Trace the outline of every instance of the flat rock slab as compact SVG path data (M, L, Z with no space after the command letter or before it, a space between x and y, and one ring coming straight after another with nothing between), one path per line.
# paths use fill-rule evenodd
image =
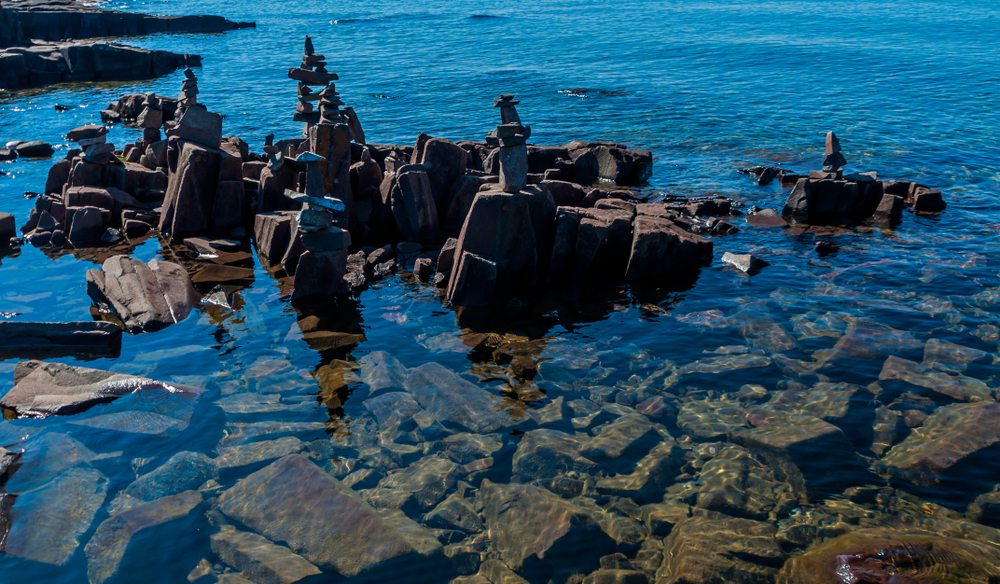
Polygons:
M126 256L114 256L104 261L102 268L87 271L87 291L92 300L100 304L108 304L133 334L158 330L187 318L199 297L186 271L179 265L154 259L147 264Z
M130 540L137 532L188 516L201 502L201 495L196 491L190 490L179 494L162 498L133 507L102 522L85 548L88 564L88 579L91 584L101 584L118 573Z
M79 538L90 526L107 493L108 479L100 472L88 466L71 468L40 488L20 494L10 511L11 528L6 540L4 552L11 556L57 566L66 565L80 544Z
M20 416L39 416L76 414L98 403L110 401L120 396L144 389L166 387L164 383L140 377L81 367L37 361L19 362L15 368L15 385L0 401L0 406L13 410Z
M211 550L226 563L232 566L257 584L290 584L322 573L317 567L285 547L276 544L257 534L237 531L233 526L223 526L220 532L211 536Z
M109 352L120 342L122 332L120 327L111 322L69 322L65 323L45 322L5 322L0 322L0 355L8 355L26 351L35 351L49 355L68 355Z
M510 423L503 411L504 404L502 400L461 377L437 363L429 363L410 370L405 382L405 389L412 394L422 407L432 414L444 425L461 427L476 433L490 433Z
M218 498L221 512L271 540L285 543L296 553L323 569L333 569L348 578L380 569L390 564L404 565L416 551L381 518L373 508L362 500L355 492L324 472L306 458L296 454L287 456L242 480Z

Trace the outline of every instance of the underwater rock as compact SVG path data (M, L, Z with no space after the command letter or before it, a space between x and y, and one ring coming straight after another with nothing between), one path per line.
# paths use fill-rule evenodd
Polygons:
M718 512L735 517L766 521L772 512L780 517L786 515L806 494L779 479L775 472L754 453L739 446L729 445L721 448L700 470L694 505L700 508Z
M270 461L299 452L306 448L305 444L295 436L288 436L274 440L268 440L241 445L220 448L213 462L219 470L230 470Z
M379 488L412 493L416 502L426 509L434 506L442 499L447 491L454 487L461 474L460 467L450 460L434 455L430 455L422 458L418 461L400 470L390 474L379 482Z
M800 556L789 559L777 577L780 584L842 584L846 582L913 583L950 581L959 582L991 582L1000 577L1000 551L992 545L968 539L959 539L932 533L915 532L897 532L887 529L862 529L813 546Z
M508 567L532 582L553 580L562 583L571 573L588 572L598 568L600 556L614 551L615 543L601 528L593 511L561 498L543 488L517 484L503 485L484 480L477 497L488 530L491 535L491 546Z
M596 463L602 467L614 472L633 467L634 461L643 457L663 439L654 426L646 417L640 414L627 414L610 423L600 427L600 431L596 436L585 443L578 451L581 456Z
M101 523L85 548L88 566L88 579L91 584L100 584L117 575L122 561L132 537L143 530L188 516L201 502L201 496L197 491L190 490L175 495L157 499L138 505L115 515Z
M489 433L507 425L506 415L502 411L504 402L450 370L436 363L429 363L418 367L410 369L404 383L406 391L413 395L423 408L429 412L444 425L460 427L476 433Z
M4 551L10 556L62 567L71 559L80 543L79 539L90 527L107 494L108 480L103 474L88 465L70 468L42 486L19 494L9 512L11 527L6 539ZM31 471L22 467L16 474Z
M256 584L291 584L308 577L321 574L318 568L286 547L278 545L257 534L238 531L233 526L222 526L219 532L211 536L211 549L222 561L238 570Z
M354 492L298 454L287 456L242 480L219 497L218 504L221 512L273 541L284 542L295 552L322 569L333 569L347 578L394 565L406 565L408 558L415 550Z
M960 375L953 375L904 359L894 356L889 356L885 362L879 376L879 384L884 390L887 386L887 382L895 381L902 382L910 389L916 389L916 393L922 393L919 388L959 401L965 401L972 402L993 400L993 392L990 387L980 380Z
M102 268L87 271L87 293L95 303L108 305L125 324L130 332L135 333L156 331L183 320L188 316L199 298L189 275L180 265L154 259L147 264L126 256L114 256L104 261Z
M477 533L483 530L483 521L475 509L473 500L466 499L462 493L453 493L424 516L424 522L427 526L443 529L454 529L470 533Z
M513 458L513 469L515 473L529 476L538 479L553 478L571 471L587 473L597 467L596 463L582 456L579 451L584 444L578 437L555 430L539 429L525 433L522 437Z
M65 323L2 321L0 325L0 356L14 352L22 353L33 352L32 356L37 358L41 354L48 356L83 355L94 353L110 352L115 344L120 341L122 332L120 327L113 323L101 321L93 322L69 322Z
M904 441L894 446L881 461L880 468L892 475L900 475L916 484L933 485L947 477L954 478L953 469L959 466L969 464L975 455L995 445L1000 439L1000 402L986 402L957 404L939 407L924 422L921 427L915 428Z
M773 582L785 560L785 555L775 539L776 529L772 524L745 519L714 519L693 517L679 523L664 541L663 562L657 573L657 584L767 584Z
M49 363L38 361L19 362L15 368L14 386L0 401L0 406L14 411L19 416L69 415L83 411L96 404L110 401L121 396L145 389L168 387L161 382L139 377L57 363Z
M218 469L215 463L202 453L185 451L173 455L162 465L150 472L141 476L124 490L124 494L144 502L151 501L183 492L196 489L208 480L216 478L218 474Z

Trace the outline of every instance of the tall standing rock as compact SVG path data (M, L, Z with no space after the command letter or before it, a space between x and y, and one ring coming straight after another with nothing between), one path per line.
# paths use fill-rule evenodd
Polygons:
M519 102L510 94L504 94L494 101L494 106L500 108L502 124L486 138L488 143L495 143L499 145L500 184L502 191L510 193L516 193L524 189L527 183L528 161L526 141L531 135L530 126L521 126L521 121L515 107Z
M825 156L823 164L824 171L835 172L848 163L841 150L840 142L835 133L831 131L827 134L826 141Z

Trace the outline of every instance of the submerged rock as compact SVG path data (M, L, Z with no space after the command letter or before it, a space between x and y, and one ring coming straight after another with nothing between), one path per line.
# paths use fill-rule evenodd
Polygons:
M238 570L256 584L291 584L308 577L322 574L318 568L286 547L278 545L257 534L239 531L231 526L222 526L219 533L211 535L211 550L224 562Z
M391 529L379 515L353 491L300 455L289 455L242 480L219 497L220 511L273 541L284 542L295 552L321 568L335 570L346 578L394 566L405 565L414 551L404 538Z
M693 517L679 523L664 541L663 562L658 571L657 582L663 584L766 584L774 582L779 570L784 563L785 555L775 539L777 531L772 524L745 519L714 519Z
M146 502L177 494L182 492L196 489L207 481L216 477L218 473L217 467L214 462L203 454L185 451L173 455L163 465L140 477L125 489L123 493L140 501Z
M143 530L188 516L201 502L201 495L195 491L186 491L179 494L154 500L131 508L102 522L85 548L88 564L88 579L91 584L100 584L118 574L121 563L132 537Z
M491 545L508 567L533 582L553 580L562 583L573 573L588 572L598 568L600 556L614 551L615 543L601 528L591 508L580 506L559 497L545 489L529 485L503 485L484 480L478 494L478 502L491 537Z
M811 547L803 555L790 559L781 570L777 580L783 584L897 583L902 584L932 582L992 582L1000 577L1000 551L992 545L968 539L959 539L938 534L921 532L898 532L887 529L862 529Z
M457 426L476 433L490 433L508 424L506 416L503 412L504 402L437 363L429 363L410 370L405 381L405 389L429 412L439 421L447 426Z

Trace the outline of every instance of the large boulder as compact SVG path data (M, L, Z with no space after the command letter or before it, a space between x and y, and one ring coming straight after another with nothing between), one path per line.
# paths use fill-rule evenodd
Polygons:
M713 244L710 240L683 230L669 219L649 216L638 216L633 225L633 239L625 278L632 280L653 280L692 272L712 259Z
M552 244L556 207L547 189L539 185L530 185L518 193L506 193L491 185L488 189L478 193L460 234L454 257L455 267L448 286L447 297L452 303L479 304L489 301L483 296L500 295L511 295L543 284ZM471 255L496 265L496 275L493 282L483 282L463 276L464 270L478 269L477 262L467 262L465 255ZM475 295L466 293L464 288L474 285L479 292Z
M96 303L109 306L132 333L155 331L185 319L190 313L199 297L193 286L191 279L183 267L176 264L155 259L146 264L127 256L114 256L106 260L101 268L87 271L87 293Z
M407 165L396 172L395 183L391 191L391 211L400 234L408 241L422 242L436 240L440 233L439 216L428 174L420 165Z
M438 209L447 209L450 203L447 199L454 181L460 176L465 174L467 166L468 153L461 147L447 140L441 139L430 139L424 145L419 162L426 170L434 200Z
M199 235L208 231L214 206L223 154L220 150L189 141L176 142L177 150L175 163L171 158L170 177L159 225L161 233L177 240L193 235Z

